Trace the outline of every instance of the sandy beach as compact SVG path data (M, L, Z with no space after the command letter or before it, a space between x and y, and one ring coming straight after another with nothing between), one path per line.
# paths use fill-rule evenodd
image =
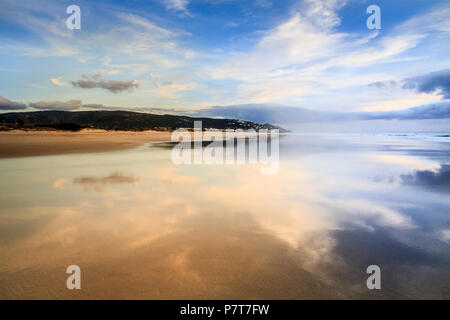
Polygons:
M166 141L170 141L171 132L151 131L134 132L132 131L111 131L92 129L85 129L77 132L49 131L35 131L13 130L0 132L0 158L22 157L31 156L74 153L103 152L130 148L135 147L147 142Z

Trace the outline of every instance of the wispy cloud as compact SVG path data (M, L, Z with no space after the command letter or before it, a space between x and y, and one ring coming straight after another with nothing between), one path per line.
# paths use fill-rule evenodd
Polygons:
M236 92L233 96L238 103L272 103L305 104L309 102L319 108L325 108L329 101L335 101L336 108L345 108L363 109L374 106L383 97L371 96L372 100L368 101L368 92L361 87L365 82L349 81L351 79L366 78L367 83L376 83L379 69L389 74L388 64L396 60L396 67L400 68L416 57L407 55L424 41L440 30L445 29L446 23L443 19L438 19L439 23L433 24L433 17L441 17L440 7L421 15L425 18L414 17L403 24L386 31L360 34L339 31L341 20L338 13L345 5L346 1L329 0L313 1L300 2L289 18L271 29L261 32L262 36L250 50L225 55L221 65L214 65L204 70L213 80L236 80ZM396 100L393 110L400 101L414 100L412 93L406 100L401 93L402 89L397 87L397 93L393 96ZM418 20L423 23L421 28L406 28L405 25L415 25ZM400 108L406 108L414 105L400 105ZM411 70L404 68L402 72L407 73ZM382 85L382 81L378 80L378 85Z
M318 110L352 111L371 110L397 110L434 103L449 98L448 82L440 75L434 74L424 78L429 72L448 68L448 42L450 31L450 5L444 1L428 2L420 13L413 15L413 9L389 20L390 26L378 31L365 30L365 4L341 0L294 0L290 1L254 0L247 2L221 0L192 2L188 0L159 0L150 5L136 2L136 7L128 8L119 2L111 4L82 2L82 30L69 30L65 27L66 7L64 3L53 0L43 0L39 3L5 0L0 2L0 19L12 28L0 36L0 48L5 55L17 58L21 70L20 81L1 82L12 92L7 94L16 97L21 89L19 83L28 83L28 70L43 69L43 61L67 66L66 72L55 75L52 69L39 73L41 78L32 82L40 85L39 97L48 96L48 100L61 100L68 95L102 103L137 106L150 104L155 107L196 108L213 105L233 105L253 103L263 103L301 106ZM28 90L22 98L32 102L37 91ZM226 8L217 21L208 16ZM360 9L361 17L357 19L348 15ZM75 78L80 74L101 75L97 78L88 77ZM110 93L126 92L130 94L115 96L113 102ZM188 25L185 16L196 17ZM120 78L102 79L120 73ZM139 10L141 5L155 10ZM86 91L93 88L103 89Z
M190 0L163 0L163 1L165 5L168 10L173 10L181 12L187 15L189 15L191 14L187 7L189 4Z
M144 28L146 31L151 32L153 37L157 38L164 39L177 36L177 33L162 27L147 19L143 17L134 14L128 13L118 13L117 16L123 20L135 26Z
M152 90L152 91L160 96L171 99L176 97L178 92L186 91L190 91L196 88L195 84L188 84L190 83L184 84L179 84L169 83L165 85L164 85Z

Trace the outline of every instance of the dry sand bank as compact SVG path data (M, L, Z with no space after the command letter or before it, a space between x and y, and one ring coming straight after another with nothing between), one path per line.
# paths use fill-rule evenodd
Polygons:
M50 131L28 131L18 130L4 131L0 132L0 158L22 157L29 156L75 153L100 152L111 151L135 147L147 142L158 141L170 141L171 136L171 132L151 131L136 132L126 131L112 131L86 129L76 132Z

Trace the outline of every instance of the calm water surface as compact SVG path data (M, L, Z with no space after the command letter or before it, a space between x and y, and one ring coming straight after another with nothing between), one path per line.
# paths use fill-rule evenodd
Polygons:
M262 176L258 165L173 165L170 159L170 150L156 144L148 144L135 149L116 152L0 159L0 299L44 298L133 299L210 299L423 298L450 298L450 140L433 136L357 135L303 135L289 134L281 139L280 169L275 176ZM82 272L82 290L66 290L66 267L73 264L79 265ZM380 265L382 273L382 289L369 291L366 286L366 267L372 264Z

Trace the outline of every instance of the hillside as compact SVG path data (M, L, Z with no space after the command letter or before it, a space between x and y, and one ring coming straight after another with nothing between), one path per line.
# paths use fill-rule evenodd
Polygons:
M260 124L248 121L228 119L200 118L194 118L185 116L169 115L160 115L123 111L79 111L75 112L67 111L37 111L35 112L18 112L1 114L0 117L4 118L6 127L13 127L36 128L49 127L64 130L71 130L75 131L84 128L90 128L112 130L140 131L145 130L171 130L179 128L193 128L195 121L201 120L203 128L228 129L253 129L257 130L262 129L284 129L268 124Z

